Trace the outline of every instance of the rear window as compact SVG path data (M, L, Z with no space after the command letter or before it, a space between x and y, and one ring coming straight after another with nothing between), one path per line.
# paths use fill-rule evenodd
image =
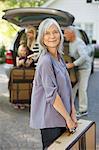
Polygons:
M74 19L74 16L69 13L68 12L54 9L44 8L18 8L14 9L11 9L3 11L5 12L5 14L2 18L17 25L22 27L23 26L25 27L26 25L31 24L37 27L41 21L45 19L46 18L54 18L60 25L61 26L66 26L71 25L74 21L75 17Z
M30 16L24 16L17 18L19 17L14 18L17 20L20 20L20 22L25 22L23 23L29 24L30 19L32 21L30 22L34 21L33 22L35 21L35 24L38 24L42 21L40 20L44 20L46 18L53 18L57 20L57 23L58 21L60 25L64 25L64 19L66 18L63 18L60 16L49 14L51 15L47 14L35 14L34 16L34 14ZM32 24L33 24L34 23L32 23Z

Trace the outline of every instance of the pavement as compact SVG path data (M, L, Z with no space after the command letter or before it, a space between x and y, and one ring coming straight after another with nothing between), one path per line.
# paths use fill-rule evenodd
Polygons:
M42 150L42 146L41 142L40 131L38 130L34 130L29 127L29 110L28 108L24 110L16 110L9 102L9 98L8 83L8 79L4 72L3 65L0 65L0 150Z
M24 110L18 110L14 109L12 105L9 102L9 98L8 83L8 79L4 71L3 65L0 65L0 150L41 150L42 145L41 142L40 131L38 130L34 130L29 127L29 110L28 108ZM96 125L96 140L97 150L99 150L99 61L97 58L95 61L95 69L94 73L90 76L88 91L89 105L89 109L88 111L89 113L87 117L83 117L83 119L95 121Z

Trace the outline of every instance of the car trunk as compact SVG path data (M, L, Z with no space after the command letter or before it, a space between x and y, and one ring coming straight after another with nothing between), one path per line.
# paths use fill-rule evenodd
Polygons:
M47 8L34 8L29 7L25 8L19 8L4 10L5 14L3 15L2 19L4 19L12 23L18 25L16 26L25 27L29 25L32 25L36 27L40 24L40 22L46 18L54 18L59 23L62 28L63 25L63 27L65 26L72 25L72 22L73 24L75 18L74 17L73 15L67 12L59 10Z

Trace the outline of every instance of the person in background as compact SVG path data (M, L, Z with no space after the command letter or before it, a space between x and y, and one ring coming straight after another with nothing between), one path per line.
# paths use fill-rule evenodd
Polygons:
M33 68L33 65L31 65L33 61L33 59L31 58L29 59L28 57L29 53L29 49L28 48L25 44L21 44L18 49L18 56L16 58L16 66L19 67L28 67L32 66Z
M31 26L29 26L26 28L26 32L27 42L27 46L28 46L30 50L32 50L35 44L36 40L36 32L37 32L35 27Z
M63 44L64 38L61 30L59 25L54 19L50 18L42 21L39 27L38 36L38 40L40 51L41 54L37 65L34 79L31 99L30 120L30 127L36 129L40 129L41 131L42 142L43 146L43 150L44 150L57 138L68 128L70 132L74 132L77 126L76 111L75 113L74 101L72 98L72 89L70 80L67 69L66 70L66 65L62 57L63 51Z
M91 70L91 60L87 53L87 47L83 40L82 39L78 37L77 33L75 28L71 26L64 28L64 37L69 43L69 55L74 58L74 59L73 63L67 63L66 65L68 69L70 69L74 67L77 67L78 69L78 82L73 88L73 98L75 99L77 91L78 90L79 107L79 109L77 113L77 117L80 117L88 114L88 100L87 93L88 81L90 76Z
M25 34L23 34L20 40L20 46L22 44L26 44L27 46L33 54L33 58L34 62L37 62L39 55L38 56L39 52L39 48L38 44L36 40L37 34L36 28L31 25L27 26L27 27L25 31Z
M18 56L16 58L16 66L19 67L33 67L33 59L32 58L28 58L29 52L30 51L26 45L25 44L21 44L18 49ZM14 108L19 109L26 109L24 108L28 106L28 107L30 106L26 104L16 103L18 104L14 104Z

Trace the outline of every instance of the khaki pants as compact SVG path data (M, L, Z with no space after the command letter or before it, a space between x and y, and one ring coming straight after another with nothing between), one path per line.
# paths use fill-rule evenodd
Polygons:
M88 83L90 75L91 69L86 69L88 70L79 70L78 73L78 78L79 76L78 82L73 88L73 98L74 100L77 92L78 89L78 93L79 105L79 112L82 112L87 111L88 107L88 102L87 91Z

